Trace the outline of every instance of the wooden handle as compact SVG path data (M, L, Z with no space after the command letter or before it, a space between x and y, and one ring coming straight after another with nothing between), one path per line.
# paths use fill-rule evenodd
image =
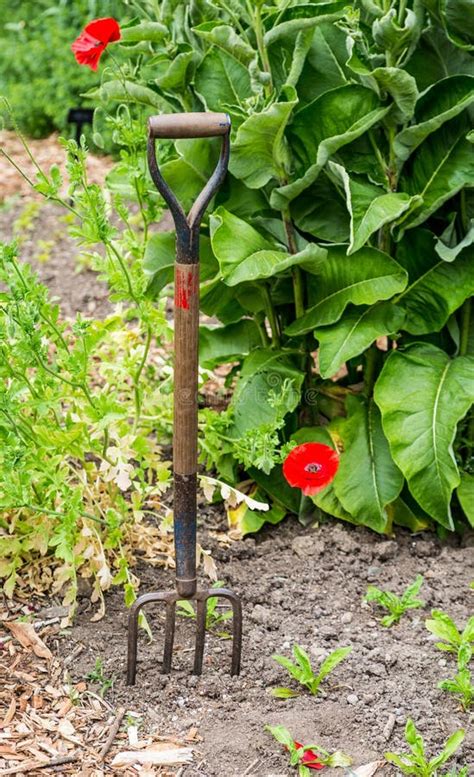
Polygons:
M231 123L228 115L224 113L198 112L191 113L171 114L166 114L150 117L148 124L149 134L150 138L162 138L166 139L189 138L209 137L226 135L230 130Z

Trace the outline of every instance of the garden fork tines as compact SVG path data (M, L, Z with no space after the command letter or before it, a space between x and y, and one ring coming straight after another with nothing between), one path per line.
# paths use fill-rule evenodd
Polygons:
M231 674L238 674L240 670L242 627L242 615L240 599L228 589L213 589L197 590L196 561L198 397L199 267L199 230L202 217L211 199L221 184L228 169L230 120L226 114L207 113L153 116L149 121L148 159L151 176L158 190L168 204L174 220L176 229L175 295L174 306L174 410L173 433L174 532L176 567L176 591L144 593L133 605L129 619L128 658L128 684L134 684L136 675L138 623L139 613L144 605L151 602L164 602L166 606L165 640L162 673L169 673L171 668L177 600L196 600L196 635L194 665L194 674L201 674L205 640L207 601L210 597L219 597L229 601L233 611L233 645ZM156 158L155 139L160 138L167 139L213 137L222 137L221 153L216 168L187 215L161 175Z

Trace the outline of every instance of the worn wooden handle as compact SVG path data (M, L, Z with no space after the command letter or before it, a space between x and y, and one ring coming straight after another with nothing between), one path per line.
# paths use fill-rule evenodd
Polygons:
M150 138L163 138L168 139L209 137L226 135L229 132L231 124L230 118L226 113L194 112L192 113L170 114L166 114L150 117L148 124L149 134Z

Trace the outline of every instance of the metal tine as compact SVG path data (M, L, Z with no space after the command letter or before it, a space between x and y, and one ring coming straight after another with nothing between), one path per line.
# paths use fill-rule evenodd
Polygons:
M162 666L162 674L169 674L171 670L173 646L174 642L176 615L176 599L173 601L167 601L164 650Z
M242 606L240 598L233 592L228 589L213 589L207 593L209 598L213 596L226 599L231 603L233 614L233 638L232 653L231 676L240 674L242 639Z
M198 596L203 593L205 597L197 599L196 616L196 635L195 650L193 674L198 675L202 674L202 669L205 641L207 606L208 592L198 592Z

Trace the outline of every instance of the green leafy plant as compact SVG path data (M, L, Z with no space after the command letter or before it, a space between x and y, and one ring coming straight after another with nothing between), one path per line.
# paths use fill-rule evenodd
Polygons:
M272 658L279 664L286 669L293 678L299 683L308 689L311 694L315 695L319 692L321 683L352 651L352 647L348 647L338 648L330 653L323 661L317 673L313 670L308 654L297 643L293 647L293 654L295 662L281 655L273 655ZM285 699L294 697L300 695L288 688L279 687L272 689L272 695L278 698Z
M438 610L433 610L431 614L431 618L425 621L426 628L438 638L443 641L436 643L436 647L442 651L453 652L457 652L466 645L469 649L474 643L474 616L470 617L462 632L460 632L453 620L445 612Z
M458 671L452 679L445 679L438 684L438 688L454 694L466 712L471 706L474 700L474 685L472 682L469 665L472 655L472 650L469 645L464 644L458 649L457 666Z
M387 628L398 622L402 616L407 610L422 607L424 606L424 601L417 598L424 579L422 575L418 575L415 580L405 591L400 597L390 592L383 591L375 586L369 585L367 591L365 598L366 602L375 602L381 607L388 610L390 614L381 618L381 624Z
M414 775L414 777L436 777L439 773L439 768L445 764L454 754L460 746L465 736L465 732L461 729L452 734L445 743L441 752L436 756L428 761L423 739L417 731L415 726L412 720L408 718L405 729L405 738L411 752L407 754L398 754L389 752L385 753L385 757L388 762L395 765L404 775Z
M109 677L105 675L103 661L100 657L96 658L94 669L86 675L86 678L99 686L99 695L103 698L108 691L112 689L115 681L115 676L113 675Z
M232 618L232 610L228 609L221 611L218 609L219 603L218 597L211 597L207 600L206 609L206 630L212 630L220 626L226 621ZM177 612L178 616L196 619L196 611L190 601L186 600L179 600L177 603L178 608ZM224 585L224 581L217 581L211 586L214 588L220 588ZM227 632L219 632L219 636L227 638L231 635Z
M123 23L120 73L107 66L100 85L87 94L96 104L95 139L105 125L117 132L125 109L135 118L141 112L227 110L232 120L230 175L210 207L201 231L201 307L220 324L201 328L203 368L233 363L228 386L235 386L227 408L212 423L209 410L200 423L202 460L230 484L252 478L278 509L268 520L303 510L299 496L288 488L279 466L287 446L304 427L308 442L326 439L341 450L339 471L331 485L312 498L318 508L333 516L388 534L396 524L417 531L434 526L446 532L474 519L472 508L474 359L471 346L474 218L472 137L467 110L474 99L470 35L453 10L433 10L433 4L396 0L387 11L379 2L320 4L223 2L159 3L144 1L136 19ZM219 142L181 139L160 149L163 173L187 209L214 167ZM173 233L150 234L144 253L149 295L160 296L172 281ZM109 186L133 198L129 167L121 162L109 177ZM246 530L262 523L246 520Z
M289 754L290 762L290 766L297 768L299 777L310 777L311 773L310 768L315 768L319 763L319 769L322 765L332 768L346 768L352 763L352 759L348 756L341 752L337 751L331 754L319 745L302 745L294 740L288 730L283 725L273 726L266 725L265 728L277 741L284 745Z

